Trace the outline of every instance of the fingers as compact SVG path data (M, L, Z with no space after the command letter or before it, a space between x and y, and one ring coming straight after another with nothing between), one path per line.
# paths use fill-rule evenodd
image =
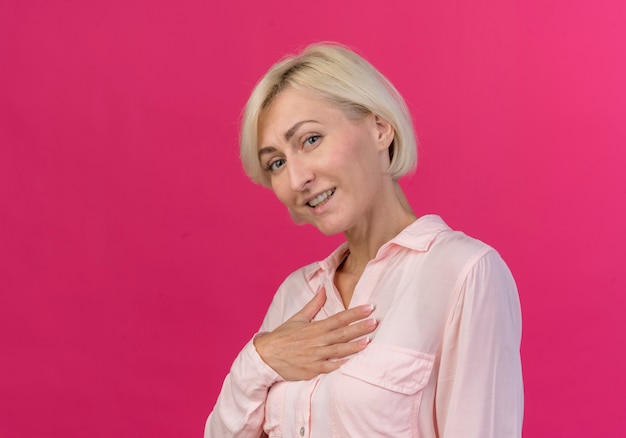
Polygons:
M369 334L375 330L378 324L377 320L374 318L367 318L367 319L345 326L335 329L329 333L327 340L327 344L332 344L345 343Z
M329 345L339 343L346 343L372 332L377 326L377 321L373 318L364 319L370 316L374 309L373 305L368 304L345 310L323 320L311 322L323 306L326 300L326 290L321 286L315 296L296 314L288 321L303 323L301 322L310 323L310 334L318 339L319 345Z
M329 373L338 369L344 364L347 362L347 359L343 359L339 360L327 360L319 363L319 373L317 374L324 373Z
M360 320L370 315L374 309L373 305L366 304L337 313L323 321L327 329L332 329L342 327ZM327 299L325 287L320 286L312 299L298 312L289 320L296 321L300 321L311 322L323 307Z
M326 290L321 286L314 297L296 314L271 332L256 338L253 342L258 353L265 362L286 380L302 380L311 378L316 375L330 372L340 367L348 357L366 348L370 341L369 335L377 328L378 322L370 316L375 308L371 305L364 305L345 310L325 319L313 321L326 302Z
M324 325L326 329L330 330L346 326L369 316L374 311L374 306L370 304L366 304L342 311L318 323Z
M320 354L322 354L326 362L341 362L342 365L346 360L347 357L357 353L365 349L370 342L369 336L366 336L354 341L345 343L339 343L326 346L321 349Z
M312 299L298 312L290 319L296 321L304 321L308 322L312 321L317 314L322 308L326 300L326 292L324 287L320 286Z

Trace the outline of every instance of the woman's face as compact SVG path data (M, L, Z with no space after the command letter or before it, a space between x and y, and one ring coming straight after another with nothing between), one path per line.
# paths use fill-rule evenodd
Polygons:
M388 147L393 139L393 128L383 119L371 114L356 120L348 119L344 113L327 101L310 93L287 88L275 97L272 103L263 113L259 121L259 157L261 165L269 175L272 189L281 202L291 209L293 215L300 221L311 223L327 235L350 231L357 228L374 214L386 193L382 186L391 179L385 172L389 165Z

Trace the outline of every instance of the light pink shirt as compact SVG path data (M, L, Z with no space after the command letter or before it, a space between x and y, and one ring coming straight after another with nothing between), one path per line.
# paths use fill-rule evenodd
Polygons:
M235 360L213 411L207 421L204 438L257 437L265 433L271 437L335 437L504 438L521 436L523 409L523 389L520 357L521 315L516 286L508 268L494 249L460 232L452 231L438 216L430 215L420 218L380 248L375 259L369 262L355 289L350 307L371 303L375 305L374 317L380 322L367 348L354 356L338 370L307 381L286 382L261 360L252 342L248 343ZM271 331L303 307L321 285L326 287L328 299L316 319L323 319L345 309L333 282L333 276L347 249L344 244L323 261L309 265L291 274L278 290L261 327L261 332Z

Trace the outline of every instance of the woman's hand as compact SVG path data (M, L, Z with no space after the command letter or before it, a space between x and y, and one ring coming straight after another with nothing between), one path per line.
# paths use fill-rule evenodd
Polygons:
M326 301L326 291L322 287L312 300L291 318L273 331L258 337L254 340L254 345L261 358L285 380L308 380L322 373L327 373L339 368L345 361L345 357L363 350L369 342L369 337L356 339L372 332L377 327L377 321L373 318L364 319L372 313L374 306L364 305L343 311L321 321L312 321Z

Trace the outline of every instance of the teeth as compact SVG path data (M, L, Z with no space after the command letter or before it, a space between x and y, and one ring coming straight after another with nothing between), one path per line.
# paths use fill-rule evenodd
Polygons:
M319 205L325 201L334 193L334 189L332 189L319 195L315 198L309 201L308 205L314 208Z

